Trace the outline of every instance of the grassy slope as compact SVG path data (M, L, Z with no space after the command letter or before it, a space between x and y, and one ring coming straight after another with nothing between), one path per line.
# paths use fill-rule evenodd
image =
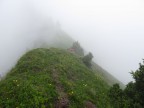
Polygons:
M46 43L41 45L40 46L40 47L45 48L49 48L50 46L52 47L66 49L71 47L74 41L75 40L71 38L68 34L61 30L56 36L53 43L51 44ZM108 72L101 67L97 64L94 62L93 63L93 67L94 73L95 71L97 75L98 73L110 86L116 83L119 83L121 87L121 88L125 88L125 85L113 76Z
M45 107L49 108L53 108L55 104L56 100L59 100L65 96L69 100L70 104L70 108L84 108L84 102L86 101L90 101L95 104L98 108L110 108L110 106L107 95L106 94L109 87L101 78L101 77L94 75L94 73L85 66L80 59L72 54L67 52L67 51L52 48L50 49L36 49L31 51L26 54L19 60L17 64L6 77L5 79L0 82L0 108L33 108L31 107L38 108L45 108Z
M96 71L96 74L98 74L111 86L116 83L119 83L122 89L126 88L125 87L125 85L113 76L105 70L95 63L93 61L92 66L93 69L95 73Z

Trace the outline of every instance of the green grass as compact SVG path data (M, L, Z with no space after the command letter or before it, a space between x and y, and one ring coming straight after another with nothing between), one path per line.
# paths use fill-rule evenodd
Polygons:
M80 58L64 50L57 49L53 48L49 49L44 49L40 48L31 51L27 53L20 59L15 67L10 71L6 77L6 78L1 81L0 82L0 108L54 108L54 106L57 100L63 97L63 94L66 94L69 101L69 108L85 108L85 101L89 101L93 103L99 108L111 108L110 104L109 103L109 99L107 96L107 92L109 88L108 84L98 75L94 73L88 68L85 66Z
M123 90L125 87L125 85L120 81L113 76L108 72L101 67L97 64L93 62L92 63L92 68L95 74L96 72L96 75L99 75L111 86L116 83L120 84L120 86Z

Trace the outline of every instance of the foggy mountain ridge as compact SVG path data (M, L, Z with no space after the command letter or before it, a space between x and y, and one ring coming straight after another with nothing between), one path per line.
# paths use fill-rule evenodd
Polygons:
M28 20L27 24L24 24L22 19L22 22L23 24L20 25L20 28L15 29L8 32L2 33L5 31L0 32L1 36L0 51L1 49L0 58L1 56L0 67L0 72L1 76L4 76L16 63L19 58L26 52L33 49L41 47L48 47L46 46L55 47L60 47L62 46L58 46L63 44L64 47L65 43L67 46L65 47L69 47L69 45L73 43L72 42L73 39L68 36L63 30L61 30L60 26L53 22L51 18L49 18L46 20L41 19L35 20ZM13 21L13 26L16 26L14 22ZM62 40L63 37L63 42L59 41ZM33 21L30 23L28 22ZM3 30L4 28L0 29ZM23 28L23 29L21 28L22 26ZM36 23L38 24L35 24Z
M9 107L20 107L29 108L33 107L58 108L63 108L63 107L67 108L71 107L72 108L80 108L84 107L89 108L87 106L94 106L90 108L95 108L96 107L103 108L112 106L110 103L108 95L106 95L110 87L102 78L102 76L94 73L87 65L82 62L82 59L68 51L63 49L57 48L38 48L28 52L21 57L18 61L16 65L0 83L0 108Z
M26 34L27 36L31 34L31 35L35 35L33 33L36 32L35 34L36 34L35 37L31 38L26 38L22 40L18 39L18 37L15 41L14 39L14 43L10 46L9 47L8 49L11 48L13 49L9 50L10 53L6 54L3 53L7 52L8 52L7 49L3 50L5 51L1 53L1 55L3 54L3 56L7 56L6 60L5 58L5 61L3 57L4 62L1 60L0 64L4 65L4 67L0 69L1 75L2 76L6 74L15 64L20 57L26 52L33 49L43 47L48 47L46 48L52 47L56 47L60 48L64 46L66 46L63 48L69 48L72 43L73 39L71 38L64 32L59 29L52 28L50 29L46 28L43 30L44 29L40 29L40 31L36 31L29 33ZM60 37L64 39L61 41ZM6 62L7 62L5 66L5 64L4 64ZM6 61L10 61L8 62ZM12 55L9 55L10 54Z
M17 61L23 54L32 49L36 48L41 47L44 45L51 45L52 48L53 44L53 43L57 44L56 40L62 40L60 39L61 37L59 36L63 35L63 37L67 38L67 43L71 44L70 38L67 35L66 37L66 33L63 31L58 23L53 21L51 17L46 17L46 18L42 16L41 15L35 8L30 2L26 1L21 2L23 0L17 1L18 0L10 1L9 0L7 1L2 2L0 9L0 24L1 22L0 29L0 60L0 72L1 76L3 76L15 65ZM62 44L62 43L59 41L59 44Z
M60 44L56 46L64 46L64 44L60 42L63 41L63 33L67 38L69 34L70 36L66 44L70 44L71 40L78 40L83 48L93 53L94 57L94 61L97 63L119 80L125 84L133 80L131 75L128 73L132 70L136 70L138 68L138 64L143 57L144 53L143 41L144 39L143 34L144 36L143 28L144 30L144 6L143 8L144 2L141 0L123 0L119 1L111 0L88 0L90 1L84 0L26 0L1 0L0 3L0 73L3 75L11 69L19 58L28 51L36 47L47 46L47 42L50 46L56 47L55 42ZM60 22L61 26L57 23Z
M144 1L142 0L65 0L1 0L0 3L0 89L0 107L4 108L7 107L41 107L52 108L56 107L67 108L69 107L74 108L98 108L143 108L144 104L144 59Z

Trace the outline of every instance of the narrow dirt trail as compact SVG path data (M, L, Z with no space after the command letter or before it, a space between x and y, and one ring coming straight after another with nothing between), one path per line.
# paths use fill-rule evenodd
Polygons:
M52 76L56 85L56 91L58 92L59 96L58 100L56 101L55 108L68 108L69 104L68 96L64 91L63 85L60 83L59 76L59 72L55 69L53 69L52 72Z

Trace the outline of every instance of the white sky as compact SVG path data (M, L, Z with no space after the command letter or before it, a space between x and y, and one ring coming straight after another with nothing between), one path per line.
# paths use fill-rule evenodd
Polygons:
M105 69L121 81L126 83L132 80L132 78L129 72L138 68L138 63L141 62L144 57L144 41L143 43L144 37L144 0L12 0L14 1L8 0L0 1L0 13L3 12L3 18L14 16L4 12L1 8L7 6L8 10L12 10L10 8L14 11L21 7L23 4L23 8L30 9L26 7L31 7L38 12L40 16L46 18L51 17L55 21L59 21L61 24L63 29L82 44L82 45L87 51L91 51L95 57L94 60ZM25 19L31 18L29 14ZM5 3L5 1L9 1L9 3ZM5 27L6 23L2 23ZM26 13L22 16L25 17ZM20 25L19 23L15 28ZM16 6L18 8L15 8L15 4ZM16 17L11 17L14 19ZM35 19L34 21L31 23L34 23Z

